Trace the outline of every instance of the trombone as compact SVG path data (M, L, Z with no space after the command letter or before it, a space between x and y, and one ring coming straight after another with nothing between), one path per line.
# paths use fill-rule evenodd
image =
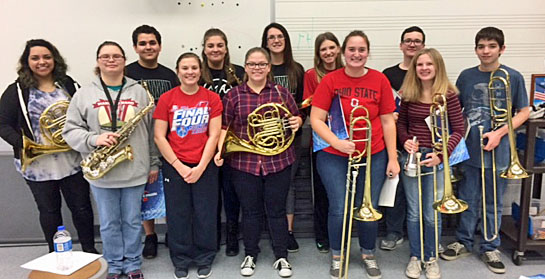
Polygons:
M507 179L520 179L530 177L519 160L515 147L515 142L514 129L512 125L512 107L510 77L508 71L502 68L499 68L491 73L490 80L488 86L489 103L490 107L491 129L494 130L498 129L505 125L508 125L508 136L510 148L510 162L508 168L500 174L500 177ZM490 238L488 235L486 209L486 188L485 184L484 143L483 134L484 128L481 124L478 128L480 133L481 161L481 173L482 195L482 217L484 240L491 241L497 238L499 232L497 216L497 183L496 172L495 151L491 150L492 177L494 206L494 230ZM504 99L507 107L502 109L501 103ZM502 97L503 93L506 96Z
M449 162L448 146L449 132L448 122L447 103L445 94L439 93L435 93L432 98L432 104L430 108L430 113L432 133L432 145L434 152L443 154L444 184L444 194L442 199L434 202L433 207L436 211L447 214L456 214L465 211L468 207L467 202L456 198L454 194L451 179L451 172ZM436 187L436 175L437 173L434 167L434 190Z
M382 214L373 208L371 198L371 138L372 128L368 110L363 106L358 106L351 109L349 131L349 141L356 143L359 142L365 142L365 148L361 152L356 149L354 153L350 154L348 158L348 163L346 185L345 204L343 218L340 263L339 278L348 278L349 254L351 243L352 224L354 219L360 221L369 222L376 221L382 218ZM366 167L365 183L364 193L362 203L358 208L354 208L354 203L356 191L357 178L359 173L359 168L363 166ZM363 131L367 134L364 139L354 139L354 132ZM364 115L355 117L356 111L363 110ZM366 156L366 161L362 162L363 156ZM363 121L363 127L360 125Z

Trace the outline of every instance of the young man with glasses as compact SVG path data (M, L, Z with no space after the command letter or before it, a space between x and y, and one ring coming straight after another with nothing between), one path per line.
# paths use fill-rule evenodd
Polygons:
M150 92L153 96L156 103L162 93L166 92L180 84L177 75L170 69L158 63L158 57L161 50L161 35L153 26L143 25L138 27L133 31L132 38L134 50L139 55L139 59L126 67L126 76L140 82L145 81L149 88ZM154 225L155 219L143 220L143 225L146 235L143 256L148 259L156 257L158 240ZM146 192L148 195L156 193L160 195L164 205L164 199L162 187L162 181L160 181L153 186L146 185ZM157 184L161 189L151 189ZM143 219L151 218L144 214ZM165 234L165 244L167 244L167 238ZM158 218L163 216L155 216Z
M416 53L425 47L425 35L422 29L416 25L405 29L402 33L399 47L403 54L403 61L391 67L385 69L383 72L390 82L397 108L394 116L397 121L397 117L400 103L400 95L398 94L412 59ZM400 179L397 187L394 207L384 207L387 236L381 241L380 248L384 250L394 250L397 246L403 242L403 234L406 211L406 201L402 183Z

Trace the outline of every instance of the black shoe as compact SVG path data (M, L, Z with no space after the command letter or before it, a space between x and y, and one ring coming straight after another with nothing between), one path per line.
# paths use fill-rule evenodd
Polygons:
M488 251L482 254L481 257L482 260L492 272L499 274L502 274L506 272L505 266L501 260L501 253L497 250L493 250L495 251Z
M232 223L233 224L227 223L226 226L227 233L226 234L226 256L236 256L239 254L239 250L238 229L238 224Z
M293 234L294 233L290 231L287 233L289 233L287 249L288 252L297 252L299 248L299 246Z
M95 247L90 247L88 248L82 248L83 252L96 254L100 254L96 249Z
M188 268L183 268L177 267L175 268L174 277L177 279L188 279Z
M157 251L158 239L156 234L155 233L151 235L147 235L145 239L145 242L142 254L144 258L151 259L156 257L157 255Z
M330 248L329 243L325 241L316 241L316 246L320 253L328 253Z
M207 266L199 266L198 269L197 274L199 275L196 277L201 278L208 278L212 273L211 266L209 265L205 265Z

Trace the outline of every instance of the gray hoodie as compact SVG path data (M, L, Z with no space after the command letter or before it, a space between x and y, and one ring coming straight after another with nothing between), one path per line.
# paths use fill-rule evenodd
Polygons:
M98 136L111 128L110 105L102 86L98 75L91 84L82 87L74 94L67 112L65 126L62 134L67 143L75 150L81 153L84 158L96 148L95 144ZM159 165L158 152L153 141L152 113L148 113L138 124L128 140L124 145L131 144L134 157L133 161L127 160L123 161L101 178L96 180L89 180L89 183L95 186L105 188L122 188L146 184L150 170L158 170ZM127 78L122 90L117 112L117 118L118 127L130 119L149 104L146 91L134 80ZM116 100L119 91L109 90L112 100Z

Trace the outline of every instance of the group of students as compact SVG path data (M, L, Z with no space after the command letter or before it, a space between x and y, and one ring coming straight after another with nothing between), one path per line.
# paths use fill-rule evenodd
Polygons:
M292 270L287 251L297 251L298 246L293 235L294 188L292 183L301 153L301 126L308 115L313 131L330 146L313 153L316 246L322 252L332 252L330 277L340 278L342 230L349 154L363 150L365 143L337 137L328 126L331 106L338 100L348 128L352 107L366 106L371 127L371 170L364 168L359 172L371 171L371 203L376 209L384 181L401 174L394 207L384 209L388 235L380 244L381 249L392 250L403 241L403 225L406 214L410 253L406 274L408 278L419 278L424 270L426 278L440 278L434 231L435 221L441 229L440 218L434 219L432 176L423 176L422 183L424 259L420 250L418 183L416 178L405 175L399 167L409 154L419 151L423 154L422 173L442 163L442 154L433 153L431 135L426 123L434 93L445 95L451 131L447 147L449 155L464 136L464 119L470 119L466 141L470 159L462 163L464 177L458 185L458 197L470 205L462 214L456 233L457 240L439 255L447 261L471 254L480 213L480 139L478 126L485 125L486 151L496 149L497 174L510 162L506 127L491 131L488 89L489 73L500 67L509 71L513 108L518 112L513 118L513 127L517 128L528 118L529 110L524 80L519 72L499 63L499 57L505 50L503 32L495 27L482 28L475 37L475 51L481 64L461 72L455 86L448 80L443 59L437 49L425 48L425 33L416 25L403 31L399 47L405 59L382 72L366 67L371 42L363 31L350 31L341 44L331 32L316 36L314 67L306 72L293 58L289 34L282 25L273 22L263 30L262 46L248 49L242 67L231 63L226 34L214 27L204 33L202 58L190 52L178 56L175 73L157 62L162 38L155 28L144 24L133 31L133 46L140 59L126 67L126 54L118 42L106 41L97 48L95 76L91 84L80 87L66 73L66 64L59 52L51 43L41 39L28 41L19 61L17 80L7 88L0 100L0 136L13 146L16 167L31 189L40 213L40 223L51 252L56 227L62 224L60 191L70 209L83 251L95 253L92 211L89 198L89 187L97 204L104 258L108 261L108 279L115 279L126 273L129 279L144 278L141 269L142 256L156 256L157 237L152 220L143 222L146 237L144 249L141 240L141 200L147 184L155 182L162 172L167 217L168 243L175 278L188 278L189 266L196 265L198 278L209 278L218 247L222 204L225 210L227 234L226 255L238 255L238 222L241 209L244 256L240 271L243 276L253 276L257 261L262 224L267 224L275 259L273 266L281 277L291 277ZM295 139L292 145L279 153L263 155L244 151L223 156L225 139L229 133L243 140L249 141L248 116L262 104L281 104L291 115L285 120ZM143 116L127 139L133 150L133 161L124 161L100 178L85 180L79 162L100 146L115 147L124 135L116 133L150 103L148 93L152 94L156 104L154 112ZM58 100L70 100L62 135L71 150L39 157L22 170L21 155L24 136L41 145L50 145L40 129L40 114ZM375 256L378 222L357 222L361 258L368 278L381 278L381 272ZM496 273L506 272L498 249L500 238L488 241L481 237L479 254L489 269ZM488 151L485 155L488 227L494 222L492 191L492 166ZM502 197L508 183L497 175L498 223L501 219ZM357 180L356 207L362 200L365 174ZM443 195L443 171L438 171L438 198ZM300 103L311 98L311 109L301 109ZM355 131L354 139L366 138L365 131ZM148 84L149 92L140 85L143 80Z

